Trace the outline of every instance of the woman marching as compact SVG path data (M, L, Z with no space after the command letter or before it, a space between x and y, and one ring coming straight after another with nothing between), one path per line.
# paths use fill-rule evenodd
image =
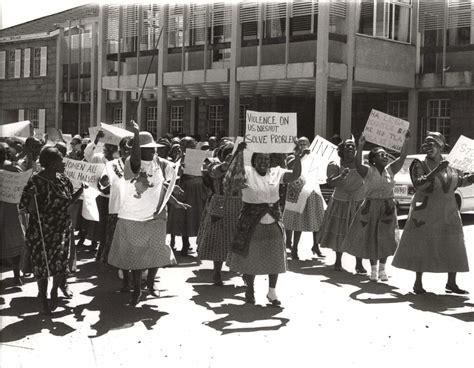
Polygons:
M213 281L214 285L219 286L223 285L221 273L222 266L227 257L234 234L241 206L241 195L240 190L225 197L224 193L223 180L229 166L230 159L232 159L233 143L229 143L219 149L217 158L207 158L204 163L203 176L206 175L211 179L211 189L212 193L205 210L197 240L198 247L197 251L200 259L213 261L214 265Z
M388 153L381 147L376 147L369 152L369 166L362 164L362 152L366 141L364 135L360 138L355 161L357 171L364 180L364 185L366 192L366 198L357 212L343 242L342 250L358 258L370 259L371 267L370 281L389 281L385 267L387 258L395 253L397 246L396 230L398 227L396 209L393 190L394 186L394 176L401 169L407 155L407 143L409 139L409 131L407 131L404 143L400 153L400 157L389 164ZM379 266L377 273L377 262Z
M64 166L61 153L54 147L45 147L41 152L39 158L40 164L44 169L31 178L24 189L20 203L20 208L27 212L29 216L28 226L26 232L26 244L30 251L33 272L38 284L41 313L48 315L57 308L58 298L58 289L68 269L68 253L70 242L71 231L69 231L71 224L71 219L68 213L68 207L82 194L82 188L73 194L73 187L70 181L64 174ZM47 297L48 279L51 275L54 278L50 296L51 300L49 305Z
M327 247L333 249L336 253L336 260L333 268L338 271L342 271L342 243L357 210L365 197L365 192L363 180L356 169L355 156L356 150L355 143L352 139L348 139L338 145L338 154L340 158L340 162L339 166L336 162L329 162L327 169L327 184L335 189L333 194L329 202L320 231L318 240L322 247ZM362 258L356 257L356 273L361 274L367 273L362 263Z
M474 174L466 175L448 166L448 162L443 160L442 153L445 143L445 139L443 135L437 132L428 132L421 149L427 154L424 161L414 160L410 167L411 178L416 190L411 203L409 215L396 253L392 263L396 267L417 272L413 290L415 294L425 294L427 290L423 289L422 278L423 272L448 273L446 292L460 294L467 294L468 292L458 287L456 281L456 272L469 272L468 263L460 214L454 194L455 188L470 185L474 182Z
M254 289L254 283L255 275L269 274L269 289L267 298L272 305L277 306L282 305L276 294L277 274L286 272L287 267L283 225L281 219L279 200L279 186L281 182L288 183L298 179L301 174L301 157L310 151L305 150L295 157L294 164L292 171L276 167L271 168L269 154L259 153L253 153L251 160L251 167L246 166L241 168L245 173L247 187L242 190L242 206L234 238L227 261L231 271L242 273L247 287L245 294L246 303L255 304ZM237 149L241 151L246 147L246 143L242 142Z
M293 260L299 259L298 252L298 246L302 232L308 231L313 233L313 245L311 251L319 257L324 258L324 256L320 250L317 238L323 220L325 208L325 202L320 190L319 184L315 183L308 183L304 177L301 177L296 180L288 184L287 188L285 209L283 213L283 221L286 233L287 248L291 248L291 255ZM296 144L295 153L289 156L287 160L287 167L292 170L295 158L301 155L303 151L309 149L310 143L307 137L302 137L297 140ZM302 212L296 211L294 206L298 206L298 198L302 196L306 197L303 204L304 208ZM293 238L293 244L291 243L292 233L294 233Z

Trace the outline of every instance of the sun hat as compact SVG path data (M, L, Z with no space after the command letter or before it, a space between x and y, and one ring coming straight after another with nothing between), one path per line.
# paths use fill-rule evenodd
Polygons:
M428 131L425 139L432 139L438 146L443 147L445 146L446 142L445 138L441 133L437 132Z
M139 140L140 148L153 148L164 147L164 145L156 143L153 138L152 134L151 133L146 131L141 131L143 132L139 132Z

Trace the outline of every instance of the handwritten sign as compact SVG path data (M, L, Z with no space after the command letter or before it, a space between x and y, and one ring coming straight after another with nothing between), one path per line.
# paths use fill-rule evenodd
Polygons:
M72 182L75 187L81 183L84 182L92 187L97 188L97 184L100 177L104 169L105 165L101 163L100 164L96 164L64 158L65 168L65 174Z
M11 172L3 170L0 170L0 201L8 203L12 203L19 204L23 190L32 174L32 170L30 170L20 173Z
M450 163L450 166L459 170L466 172L474 173L474 140L461 135L448 156L447 159Z
M89 127L89 134L92 141L94 141L98 131L101 130L104 132L104 137L99 141L105 144L118 145L122 138L127 137L133 137L133 133L125 129L125 124L121 123L115 124L109 124L101 123L100 126Z
M307 180L321 184L326 182L327 178L326 172L328 163L332 161L338 161L339 157L337 151L337 146L325 139L317 135L314 139L310 146L311 153L303 157L302 162L302 173Z
M408 131L410 123L407 121L401 119L381 112L376 110L372 109L364 130L363 133L367 141L384 147L395 151L400 152L404 142L406 133Z
M245 142L247 142L247 149L253 152L270 153L288 153L293 151L297 137L297 117L296 113L287 113L259 112L247 110L246 115L246 127Z
M22 121L9 124L1 125L0 126L0 137L25 137L25 138L30 136L30 127L31 123L27 120L28 121Z
M184 163L184 174L192 175L197 176L202 176L201 169L202 165L204 161L212 152L199 150L195 149L187 149L186 151Z

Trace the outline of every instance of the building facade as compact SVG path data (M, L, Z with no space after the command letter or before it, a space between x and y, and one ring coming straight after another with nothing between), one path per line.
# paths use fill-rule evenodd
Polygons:
M74 133L100 121L111 123L123 122L133 118L156 135L172 132L205 135L212 134L236 136L245 132L245 110L285 112L298 112L298 134L312 137L316 134L329 138L335 134L345 137L360 135L372 108L409 120L413 136L411 151L417 150L425 130L443 131L452 145L461 134L474 139L474 0L364 0L296 1L289 2L224 2L165 4L161 3L104 5L97 9L97 15L78 24L89 24L91 46L88 60L83 48L87 42L81 37L78 57L71 51L61 57L62 72L57 72L56 89L50 89L56 101L55 119L47 119L47 124L54 123L66 132ZM8 122L21 107L13 96L5 105L2 96L1 109L2 122ZM56 30L62 50L75 50L68 41L70 25L62 23ZM5 49L5 62L0 58L0 73L16 73L13 53ZM16 79L0 79L0 93L11 90ZM76 67L63 61L79 60ZM81 76L79 83L73 84L76 74ZM64 64L72 66L66 76ZM0 51L10 44L1 42ZM11 49L21 48L14 41ZM83 26L77 32L87 34Z

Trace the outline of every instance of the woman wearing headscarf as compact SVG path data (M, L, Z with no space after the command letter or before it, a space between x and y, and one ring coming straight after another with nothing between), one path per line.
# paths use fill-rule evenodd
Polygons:
M286 272L287 267L283 225L281 221L281 216L279 200L279 184L292 182L301 175L301 157L310 151L305 150L295 157L293 170L287 170L280 167L270 167L270 154L254 153L251 159L251 166L243 166L243 159L241 171L245 171L246 188L242 189L242 207L227 262L231 270L242 274L247 287L245 294L246 303L255 304L254 289L254 283L255 275L269 274L269 289L266 297L272 305L279 306L281 303L276 293L276 286L278 278L278 274ZM246 146L246 142L241 142L237 150L242 151Z
M197 239L198 248L197 251L200 259L213 261L214 266L213 279L213 284L219 286L223 284L221 273L222 266L227 257L233 237L236 223L239 215L241 203L241 195L240 191L233 193L224 193L223 180L229 166L230 161L232 157L233 143L229 143L219 148L218 158L207 158L204 163L203 168L203 177L209 177L209 182L211 193L210 197L205 208Z
M287 240L287 248L291 248L291 255L294 260L299 259L298 252L298 246L301 235L303 231L308 231L313 233L313 241L312 252L320 257L324 257L320 250L317 238L323 219L326 204L320 190L319 184L315 182L311 182L302 175L298 179L288 184L287 188L285 208L283 215L283 222L285 227ZM294 154L290 155L287 160L287 168L292 169L296 157L300 156L303 151L309 149L310 145L309 139L305 137L301 137L297 140ZM301 212L297 209L300 202L303 208ZM293 244L291 244L292 232L293 234Z
M407 155L407 143L409 139L409 132L407 131L405 140L401 150L399 158L390 163L387 152L381 147L376 147L370 151L368 156L369 166L362 164L362 152L366 141L364 135L360 138L355 161L357 171L363 179L366 192L366 198L357 212L343 242L342 251L360 258L369 259L371 264L370 281L389 281L385 267L387 258L395 253L397 246L397 237L396 230L398 226L396 208L394 200L394 177L402 167ZM379 262L378 273L377 267Z
M422 148L427 157L422 161L415 159L410 166L411 179L416 190L411 202L409 215L396 253L392 263L396 267L417 272L413 290L417 294L425 294L427 290L423 289L422 278L423 272L448 273L446 292L460 294L467 294L466 290L459 288L456 282L456 273L469 271L468 263L460 214L455 198L454 191L459 187L471 185L474 181L474 173L463 175L460 171L449 167L449 163L443 159L442 154L445 143L445 139L443 135L437 132L428 132L423 144Z
M327 184L335 189L333 194L329 202L319 234L318 240L322 247L332 248L336 254L336 260L333 268L338 271L342 271L342 243L357 210L365 198L365 192L363 180L357 171L355 161L356 148L354 140L348 139L338 145L338 154L340 158L340 163L330 162L327 167ZM356 273L361 274L366 274L367 272L363 266L361 258L356 257Z
M67 209L77 199L82 192L82 188L73 194L73 187L70 180L64 174L64 166L62 155L56 148L46 147L40 152L39 161L44 170L31 177L23 191L20 203L20 208L27 212L29 216L28 226L26 232L26 244L29 249L34 275L37 281L39 291L38 296L42 313L48 315L57 308L58 298L58 288L68 270L68 255L71 233L70 229L71 221ZM53 283L50 295L52 303L48 304L47 293L49 276L53 276Z

